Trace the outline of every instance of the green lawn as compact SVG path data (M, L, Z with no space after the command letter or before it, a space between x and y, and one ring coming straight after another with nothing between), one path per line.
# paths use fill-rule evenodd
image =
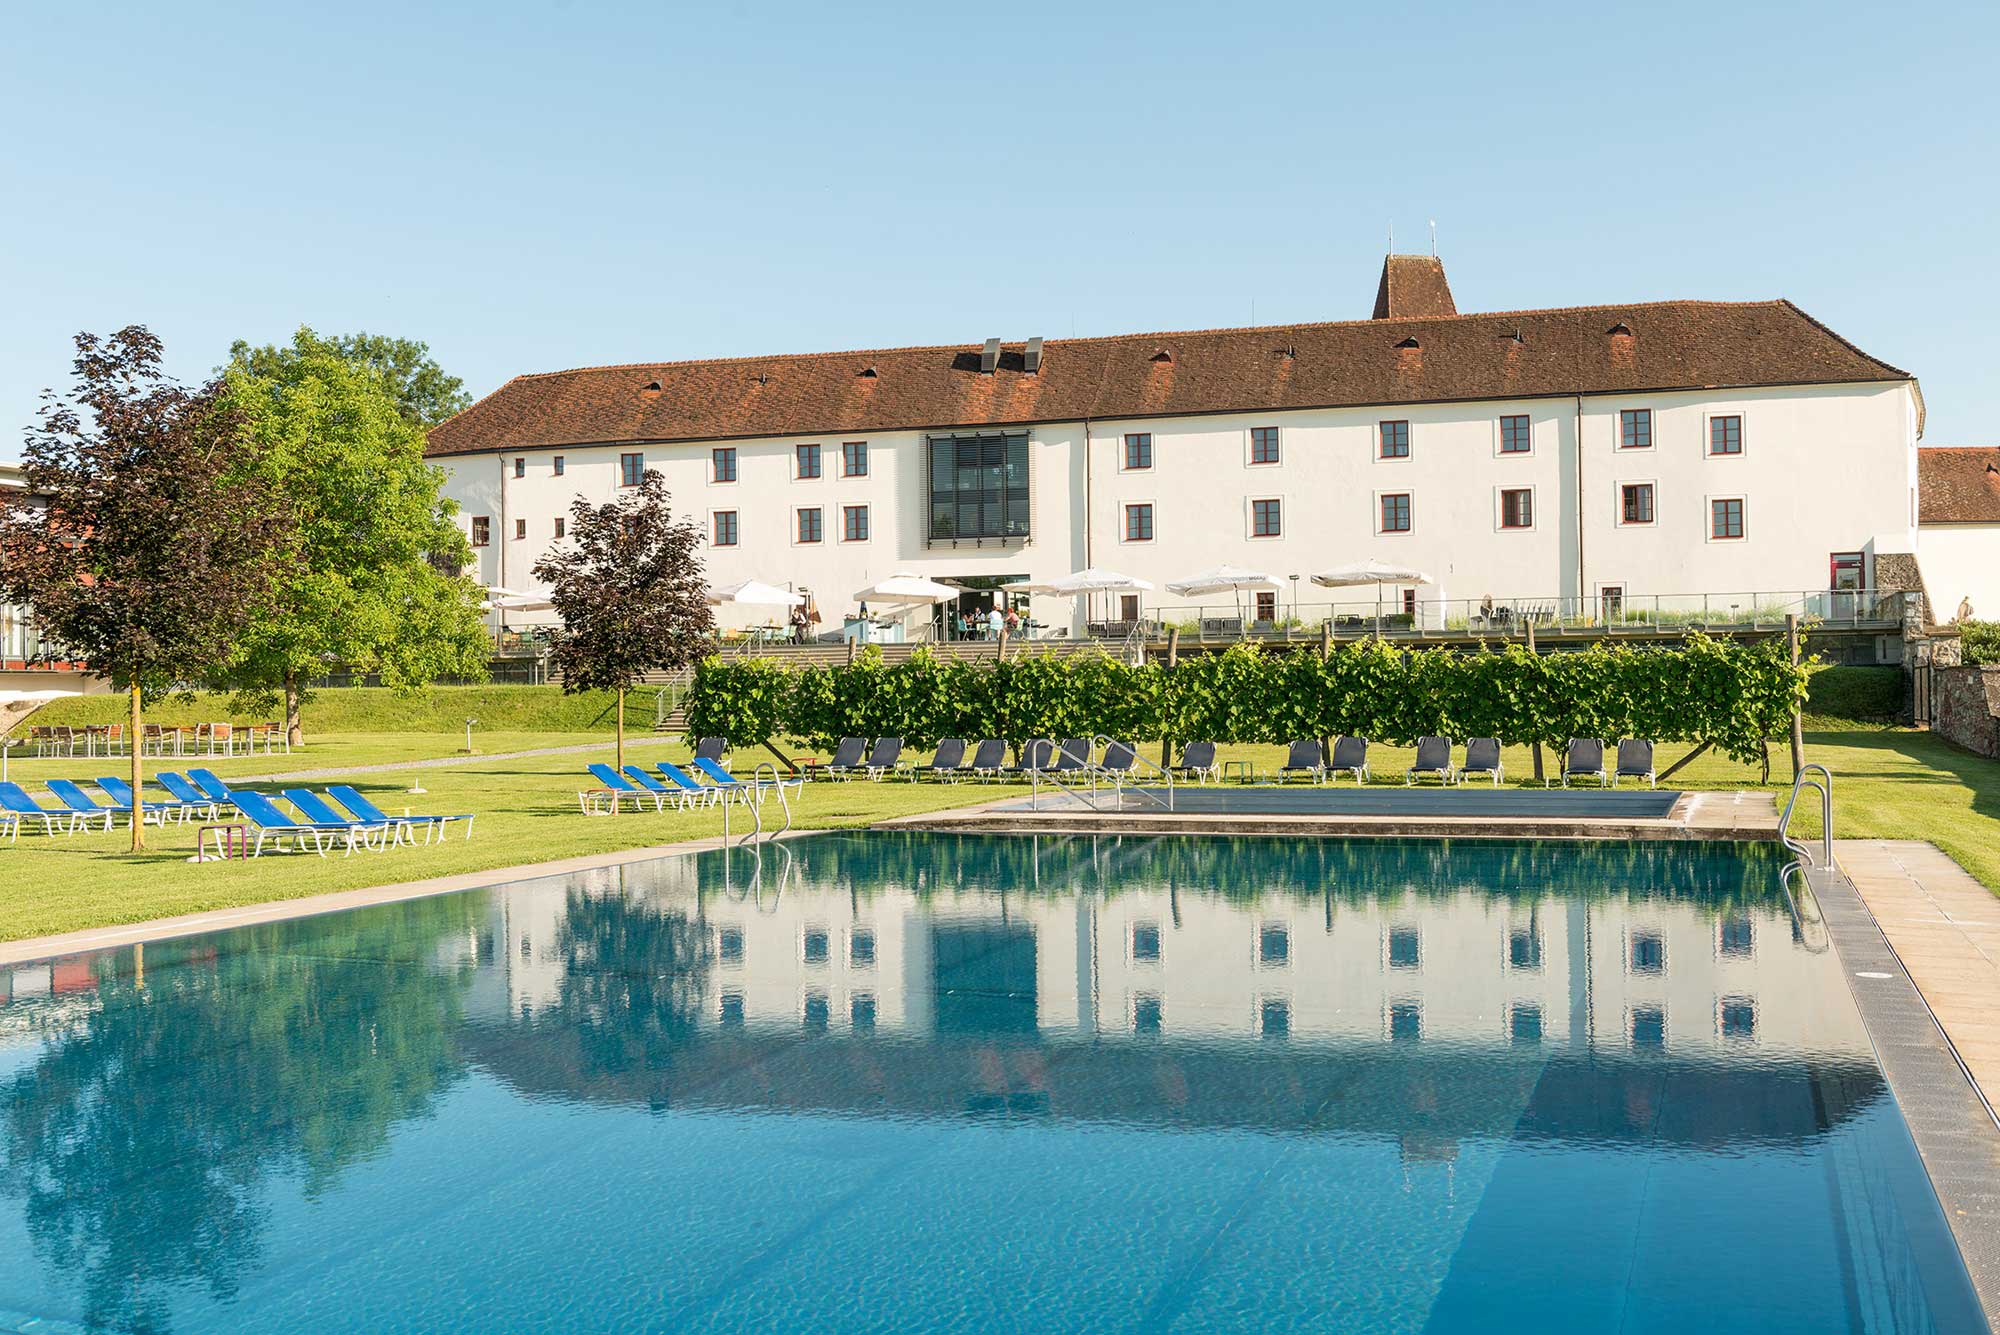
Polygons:
M615 819L583 817L574 801L589 754L498 760L474 756L445 767L357 776L353 781L387 810L479 813L473 840L352 857L270 856L253 863L190 865L194 825L148 829L149 851L133 857L125 829L66 838L24 832L16 844L0 844L0 940L642 846L721 832L717 812L625 814ZM1838 835L1927 839L1939 845L1990 887L2000 890L2000 764L1957 751L1923 732L1827 722L1808 731L1808 753L1835 773ZM994 799L1020 790L998 786L853 782L808 784L797 824L808 829L854 826L893 816ZM413 732L322 735L302 754L212 760L209 766L226 777L456 755L461 736ZM1675 785L1715 789L1756 787L1756 769L1710 754L1680 773ZM127 760L20 760L9 770L35 792L42 777L122 773ZM594 733L498 732L476 738L483 752L597 742L609 759L609 739ZM1377 745L1371 754L1377 782L1399 783L1413 751ZM1223 747L1223 759L1247 759L1268 770L1282 761L1281 747ZM1528 749L1511 747L1505 757L1510 783L1531 782ZM1781 748L1774 748L1773 790L1788 789L1790 773ZM685 756L678 744L634 751L638 759ZM200 762L147 760L148 771ZM1663 768L1686 749L1663 747ZM1808 813L1799 829L1816 833L1816 813ZM415 778L428 790L423 796L406 793Z

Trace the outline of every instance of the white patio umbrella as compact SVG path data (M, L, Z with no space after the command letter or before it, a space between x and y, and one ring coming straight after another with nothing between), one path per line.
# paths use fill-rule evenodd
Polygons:
M1047 582L1036 590L1055 596L1086 599L1084 620L1089 621L1090 596L1100 593L1137 593L1151 591L1156 587L1148 581L1101 568L1087 568Z
M855 593L857 602L873 601L886 605L927 605L954 601L964 592L961 588L944 584L910 572L899 572Z
M1224 565L1180 580L1169 581L1166 586L1170 592L1183 597L1204 597L1229 591L1235 600L1239 619L1242 611L1240 593L1247 590L1278 590L1280 581L1270 574Z
M535 595L518 594L510 596L494 598L486 605L492 610L503 612L532 612L553 610L554 604L545 597Z
M1428 585L1433 582L1428 574L1413 567L1401 566L1372 559L1333 568L1313 574L1309 577L1314 584L1324 587L1353 587L1373 584L1376 589L1375 623L1378 636L1381 628L1381 591L1383 583Z
M805 601L804 596L755 579L747 579L730 585L709 588L706 601L711 605L737 604L767 606L798 606Z

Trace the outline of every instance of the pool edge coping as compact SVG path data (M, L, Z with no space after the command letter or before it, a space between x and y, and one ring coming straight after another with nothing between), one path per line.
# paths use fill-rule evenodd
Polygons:
M1833 949L1883 1075L1911 1137L1991 1331L2000 1331L2000 1122L1957 1051L1951 1037L1836 854L1834 868L1808 873L1808 886L1822 914Z

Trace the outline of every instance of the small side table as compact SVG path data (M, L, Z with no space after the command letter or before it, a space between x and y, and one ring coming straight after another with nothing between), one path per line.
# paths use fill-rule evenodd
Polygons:
M249 845L247 825L241 822L203 824L197 830L197 862L237 860L249 860ZM214 837L215 857L208 856L207 847L212 833Z
M1254 762L1248 760L1236 759L1223 762L1222 775L1224 783L1230 782L1232 774L1240 784L1248 784L1255 781L1255 773Z

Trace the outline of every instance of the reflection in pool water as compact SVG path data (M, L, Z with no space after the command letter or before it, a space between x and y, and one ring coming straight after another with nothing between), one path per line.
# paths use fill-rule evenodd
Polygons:
M1832 956L1793 926L1767 849L1718 846L963 837L866 834L685 857L0 971L0 1331L38 1315L106 1329L211 1331L1192 1330L1979 1330L1965 1275Z

